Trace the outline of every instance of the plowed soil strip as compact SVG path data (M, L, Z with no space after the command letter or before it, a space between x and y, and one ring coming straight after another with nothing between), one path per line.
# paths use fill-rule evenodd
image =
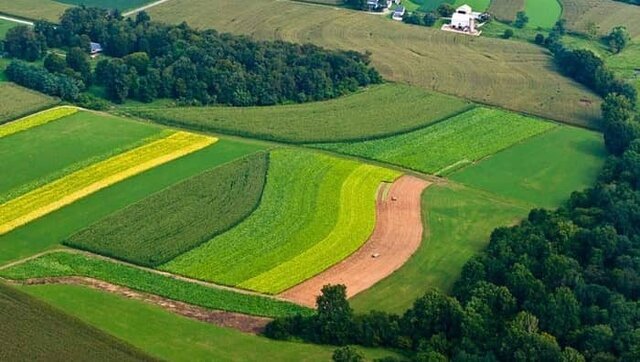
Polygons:
M279 297L286 299L305 306L314 307L316 298L320 293L321 288L327 284L343 284L347 286L348 297L352 297L358 293L369 288L398 269L410 258L420 245L423 233L423 228L421 216L421 195L423 190L430 185L430 182L411 176L403 176L393 183L389 191L379 193L376 208L376 225L373 233L369 240L356 252L341 262L326 270L320 274L280 294Z
M263 331L266 325L271 319L267 318L216 310L211 310L182 302L176 301L151 294L139 292L132 289L91 278L83 277L50 277L48 278L42 278L30 279L23 281L11 281L12 283L26 285L64 284L67 285L80 285L122 296L131 299L137 300L156 305L170 312L193 319L223 327L232 328L247 333L257 334Z

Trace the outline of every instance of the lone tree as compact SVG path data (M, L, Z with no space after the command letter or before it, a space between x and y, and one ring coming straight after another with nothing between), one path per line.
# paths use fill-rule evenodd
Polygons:
M607 40L611 49L613 53L618 53L624 49L628 44L630 40L630 36L625 26L618 26L613 28L607 37Z
M344 345L349 342L351 333L354 329L353 315L353 311L349 305L346 295L346 285L326 285L321 290L322 294L317 299L317 327L316 331L319 340L323 343L338 345Z
M518 28L524 28L529 21L529 18L524 11L519 11L516 15L516 19L514 23L514 26Z

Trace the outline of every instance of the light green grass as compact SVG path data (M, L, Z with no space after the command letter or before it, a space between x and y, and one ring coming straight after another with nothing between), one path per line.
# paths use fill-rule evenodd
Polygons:
M8 30L18 25L17 23L1 19L0 20L0 40L3 40Z
M558 0L525 0L525 11L529 18L527 26L535 28L551 29L560 17L562 12L562 8Z
M23 290L55 306L87 323L124 340L151 355L164 360L177 361L259 361L263 360L284 361L330 361L332 353L335 347L276 341L223 328L181 317L151 305L83 287L62 285L24 287ZM391 351L358 348L371 360L394 355Z
M434 10L438 8L441 4L448 3L452 5L455 8L466 4L472 7L473 11L477 11L480 12L484 11L489 7L491 0L406 0L403 5L407 6L406 3L409 3L408 8L412 8L408 11L413 11L415 9L426 12Z
M215 144L204 149L137 175L91 195L63 208L58 210L0 237L0 264L13 260L26 257L38 252L55 247L65 238L116 211L138 201L171 185L212 168L261 149L261 147L256 145L226 140L220 140Z
M306 267L297 268L295 273L290 272L281 280L263 284L246 281L261 275L280 275L279 265L292 260L309 250L334 241L342 241L342 247L348 250L361 245L372 231L374 216L376 189L381 181L392 179L397 173L307 151L279 150L271 153L267 182L261 203L255 212L236 227L161 267L171 272L230 285L237 285L262 291L274 293L305 279L309 272L317 273L342 259L345 252L339 248L321 258L313 258ZM359 215L354 220L354 211ZM359 189L352 190L353 185Z
M556 124L501 110L485 108L476 108L424 129L396 136L370 141L346 143L318 144L312 146L350 155L358 156L402 166L418 171L445 175L472 162L483 158L530 137L556 127Z
M0 124L7 122L49 107L59 102L59 100L42 94L16 85L11 83L0 83L0 115Z
M425 190L422 197L422 215L425 231L422 244L410 260L392 275L351 299L352 306L358 311L380 310L397 313L405 311L419 297L432 287L446 292L450 290L466 262L484 248L488 244L490 234L495 227L510 225L524 216L530 208L490 194L457 185L442 186L433 185Z
M6 173L0 180L0 203L25 193L67 174L131 148L138 146L151 137L160 136L162 128L153 125L130 121L122 118L86 112L79 112L72 115L38 127L6 137L0 138L0 158Z
M511 198L522 200L536 206L556 207L569 198L571 192L580 190L592 185L600 171L606 157L602 135L587 130L570 127L559 127L549 132L532 138L527 141L499 153L451 176L452 179L471 186Z
M156 120L162 123L173 124L196 129L292 143L321 142L362 139L400 133L422 127L468 108L470 104L457 98L426 92L418 88L395 84L386 84L372 87L351 95L327 101L293 105L283 105L268 107L210 107L148 108L144 107L125 109L136 115Z
M60 15L70 6L51 0L0 0L0 13L3 13L29 19L37 20L42 19L54 22L58 22Z
M76 253L62 252L57 252L44 255L21 264L0 270L0 276L14 280L22 280L36 278L78 276L89 277L125 287L211 309L222 310L260 316L273 317L291 316L297 314L312 314L311 310L291 303L261 296L235 292L230 290L205 286L198 283L193 283L141 269L120 263Z
M98 7L106 9L119 9L120 11L134 9L145 5L154 1L155 0L56 0L57 2L66 4L76 6L84 5L88 7Z

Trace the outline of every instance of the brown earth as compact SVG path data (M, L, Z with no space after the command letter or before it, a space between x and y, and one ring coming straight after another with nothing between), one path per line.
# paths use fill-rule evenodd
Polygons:
M272 320L267 318L209 309L165 298L156 295L140 292L121 286L116 285L96 279L84 277L50 277L48 278L41 278L29 279L24 281L14 282L26 285L60 284L73 285L80 285L115 294L131 299L137 300L156 305L170 312L193 319L223 327L233 328L242 332L257 334L263 331L266 324Z
M318 275L280 294L279 297L307 306L314 307L316 298L320 293L322 286L329 284L343 284L347 286L347 296L351 297L369 288L398 269L410 258L420 245L422 239L423 229L421 214L421 192L432 183L412 176L403 176L393 183L389 190L381 190L377 203L377 218L374 232L367 242L357 251L349 257Z

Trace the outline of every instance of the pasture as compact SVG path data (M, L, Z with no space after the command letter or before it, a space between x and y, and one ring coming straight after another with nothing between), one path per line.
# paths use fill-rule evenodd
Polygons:
M89 356L98 361L116 360L121 361L137 361L153 359L134 347L78 320L35 298L8 286L0 283L0 359L6 361L31 360L51 360L53 355L59 360L82 360Z
M51 120L56 112L47 111L21 120L0 126L0 157L3 161L3 169L8 171L5 177L0 178L0 204L88 166L106 159L124 151L137 147L153 138L162 136L161 128L153 125L134 122L117 117L100 115L89 112L79 112L40 126L6 137L2 135L36 124L33 120ZM73 107L65 109L76 111Z
M389 163L426 173L441 175L445 175L476 161L535 135L556 127L556 124L525 116L496 109L479 107L453 117L437 124L412 132L375 140L360 142L317 144L312 146L327 150Z
M433 185L426 189L422 197L423 222L426 228L421 246L408 262L393 274L367 290L355 296L350 302L357 312L375 310L398 313L404 312L416 299L433 287L448 292L467 261L483 249L488 243L490 233L496 226L513 224L527 214L530 206L477 190L452 184L444 186Z
M497 19L501 21L510 22L515 20L517 12L521 11L525 9L525 0L492 0L490 5L487 11L491 14Z
M573 30L584 32L590 23L595 23L598 27L600 35L607 34L615 26L623 25L629 30L630 34L633 38L640 37L640 7L611 0L561 0L563 7L563 16L567 21L568 27Z
M478 163L452 175L451 179L473 187L511 198L521 200L536 206L549 207L557 207L567 200L571 193L591 186L602 168L606 155L601 134L573 127L559 127L500 152Z
M529 18L528 27L535 28L551 29L560 18L562 13L562 8L559 2L561 0L525 0L525 11Z
M0 0L0 13L2 13L28 19L35 20L43 19L54 22L58 21L61 14L71 6L52 0Z
M372 231L375 218L376 190L382 181L391 181L398 176L396 172L310 152L289 150L279 150L271 153L269 170L263 197L256 211L236 227L166 264L161 269L188 276L230 285L237 285L265 292L275 293L294 285L338 262L355 250L366 240ZM283 266L291 266L294 262L297 268L284 270ZM303 260L305 265L297 266Z
M600 99L584 87L557 73L546 50L526 42L506 42L500 39L465 37L431 28L412 26L356 11L285 1L257 0L173 0L148 10L153 19L174 23L186 22L197 28L214 28L222 32L250 35L260 39L277 39L303 43L310 43L333 49L349 49L371 53L372 63L386 79L509 109L528 113L560 121L596 127L595 121L599 116ZM581 102L582 98L593 103Z
M117 211L175 184L210 169L259 150L259 146L227 140L222 140L211 146L207 147L201 150L156 167L108 187L66 206L9 233L0 236L0 265L12 260L23 258L48 249L58 247L60 242L82 229Z
M2 101L0 104L0 125L6 122L49 107L59 102L59 100L25 88L9 83L0 83L0 98Z
M198 283L194 283L130 266L120 263L76 253L62 252L57 252L44 255L21 264L0 270L0 276L13 280L22 280L36 278L76 276L82 276L105 281L114 284L207 308L267 317L273 317L293 315L297 313L304 314L310 314L311 310L294 304L262 296L239 293L225 289L205 286Z
M174 185L162 191L105 218L65 240L66 245L113 257L146 266L155 266L164 263L212 238L234 226L250 214L257 206L262 194L266 176L268 159L266 153L258 153L218 167Z
M6 34L8 31L10 29L17 25L15 22L8 21L6 20L0 19L0 40L2 40L4 39Z
M462 5L467 4L472 7L473 11L485 11L489 6L491 2L490 0L408 0L402 5L406 6L409 11L417 10L425 12L432 11L438 8L441 4L446 3L450 4L456 8ZM410 3L408 6L406 2Z
M268 107L200 107L152 108L138 107L125 110L138 116L155 120L162 123L215 132L293 143L325 142L343 140L359 140L395 134L423 127L471 107L470 103L459 99L399 84L385 84L368 88L356 93L332 100L305 104L272 106Z
M0 138L8 136L17 133L25 131L31 128L43 125L48 123L71 115L76 113L78 109L74 107L68 107L64 106L62 107L57 107L27 116L11 122L0 127Z
M127 342L152 356L173 361L240 361L263 360L266 355L271 359L281 361L329 361L335 347L270 340L266 338L242 333L231 329L221 328L175 315L160 308L138 301L82 287L65 285L50 285L46 286L31 286L22 289L26 292L43 300L79 319ZM393 352L377 349L359 348L369 360L392 356L397 357Z
M73 6L77 6L84 5L88 7L96 7L108 9L117 9L123 11L135 9L150 3L154 0L90 0L54 0L60 3L67 4Z

